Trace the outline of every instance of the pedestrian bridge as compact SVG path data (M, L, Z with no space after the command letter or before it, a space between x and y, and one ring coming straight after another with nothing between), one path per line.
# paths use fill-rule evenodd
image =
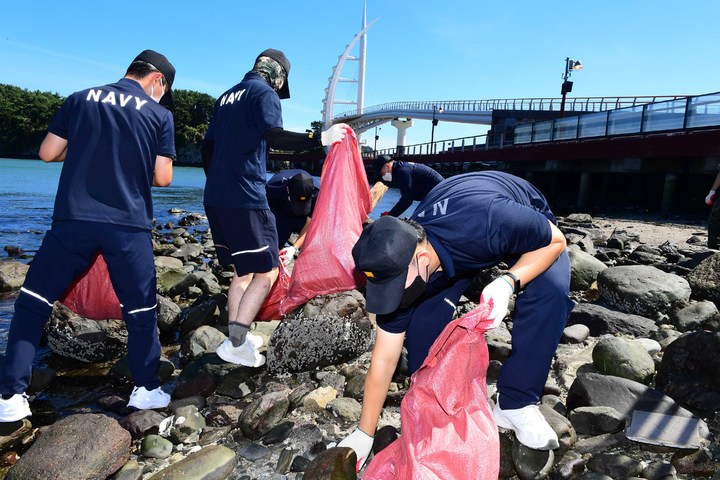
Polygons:
M394 102L363 108L360 112L352 111L339 114L333 117L332 123L345 123L352 127L355 132L361 133L382 124L399 118L487 125L492 125L493 111L540 112L549 112L575 114L580 113L599 112L626 107L634 107L652 103L686 98L686 96L637 96L633 97L579 97L568 99L563 103L561 98L523 98L513 99L412 101Z
M348 123L359 132L396 117L458 121L493 125L488 134L398 147L363 154L368 164L378 155L388 155L405 160L428 164L446 176L473 170L493 169L506 171L527 178L537 184L552 202L577 209L588 209L615 204L668 213L682 210L686 207L696 210L704 207L703 199L712 184L720 162L720 93L691 96L590 98L576 98L566 102L564 115L560 115L560 99L526 99L440 102L398 102L367 108L360 113L337 115L333 121ZM517 118L512 128L500 129L492 117ZM549 119L537 121L527 120L537 111L547 112Z

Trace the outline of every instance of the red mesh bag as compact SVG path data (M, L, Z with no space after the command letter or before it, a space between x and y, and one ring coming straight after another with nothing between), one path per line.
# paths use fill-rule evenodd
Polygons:
M282 314L280 309L282 301L286 298L291 277L285 266L280 263L278 278L271 289L262 307L256 316L255 321L267 321L281 318Z
M498 478L500 457L498 432L487 397L486 378L489 356L484 334L490 323L486 321L490 306L482 305L449 324L433 344L422 366L413 375L411 385L401 404L402 433L398 439L375 456L364 473L363 480L382 480L399 479L408 480L477 480Z
M321 174L321 185L312 219L300 254L296 260L287 295L281 306L282 314L288 313L316 296L357 288L364 285L365 277L355 267L351 252L362 231L362 224L366 221L371 210L372 202L367 178L354 132L349 128L344 140L332 146L323 166Z
M102 254L98 253L89 269L70 286L60 301L71 310L82 317L95 320L112 319L123 319L120 303L111 282L107 266Z

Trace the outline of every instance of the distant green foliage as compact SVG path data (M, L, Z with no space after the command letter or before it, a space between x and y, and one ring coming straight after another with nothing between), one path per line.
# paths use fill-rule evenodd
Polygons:
M0 156L11 156L24 157L36 153L40 143L45 136L49 123L64 100L60 95L47 92L34 91L34 92L10 85L0 84Z
M213 113L213 108L215 100L212 96L200 92L188 90L173 90L173 96L175 107L173 111L176 129L176 141L177 147L183 147L191 145L200 145L204 137Z

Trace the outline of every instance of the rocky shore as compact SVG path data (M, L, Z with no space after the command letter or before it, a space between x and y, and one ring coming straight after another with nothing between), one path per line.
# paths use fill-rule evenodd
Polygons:
M57 303L46 332L49 351L33 374L30 391L33 416L14 425L0 425L0 478L195 479L355 479L353 451L332 447L355 427L360 415L363 383L374 338L373 319L367 314L360 291L318 297L284 319L255 323L255 333L263 336L267 365L256 370L225 363L213 353L228 333L224 294L233 272L218 265L203 215L177 211L178 223L158 226L154 232L158 287L159 325L165 356L160 373L173 400L167 411L127 411L126 403L132 385L124 358L126 334L122 320L89 321ZM558 219L570 246L572 298L576 301L545 388L541 410L560 437L561 448L550 452L533 451L518 444L511 431L500 430L501 459L500 479L720 478L720 266L720 252L707 248L705 227L571 215ZM400 403L410 383L402 364L393 380L374 445L376 452L388 445L400 432ZM489 349L488 390L493 398L498 370L511 351L512 316L502 326L486 334ZM0 260L0 291L19 289L26 268L21 261ZM478 275L458 313L468 311L496 270ZM19 248L5 248L9 255L23 255Z

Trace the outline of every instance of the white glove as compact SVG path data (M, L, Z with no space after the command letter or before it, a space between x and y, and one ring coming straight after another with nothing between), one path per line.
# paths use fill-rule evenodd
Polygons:
M505 317L508 311L509 300L514 290L510 279L502 275L486 286L481 293L480 304L491 304L491 311L488 317L492 322L491 328L497 327Z
M354 431L337 445L339 447L348 447L354 450L357 456L356 473L362 468L370 454L374 441L374 437L370 436L357 427Z
M287 266L294 256L297 250L294 246L288 246L288 247L281 249L278 253L283 266Z
M345 123L340 123L331 126L330 128L326 130L321 133L321 144L324 146L328 146L337 143L341 142L344 138L347 132L348 127Z
M710 190L708 194L705 199L705 201L706 205L710 206L714 204L716 192L715 190Z

